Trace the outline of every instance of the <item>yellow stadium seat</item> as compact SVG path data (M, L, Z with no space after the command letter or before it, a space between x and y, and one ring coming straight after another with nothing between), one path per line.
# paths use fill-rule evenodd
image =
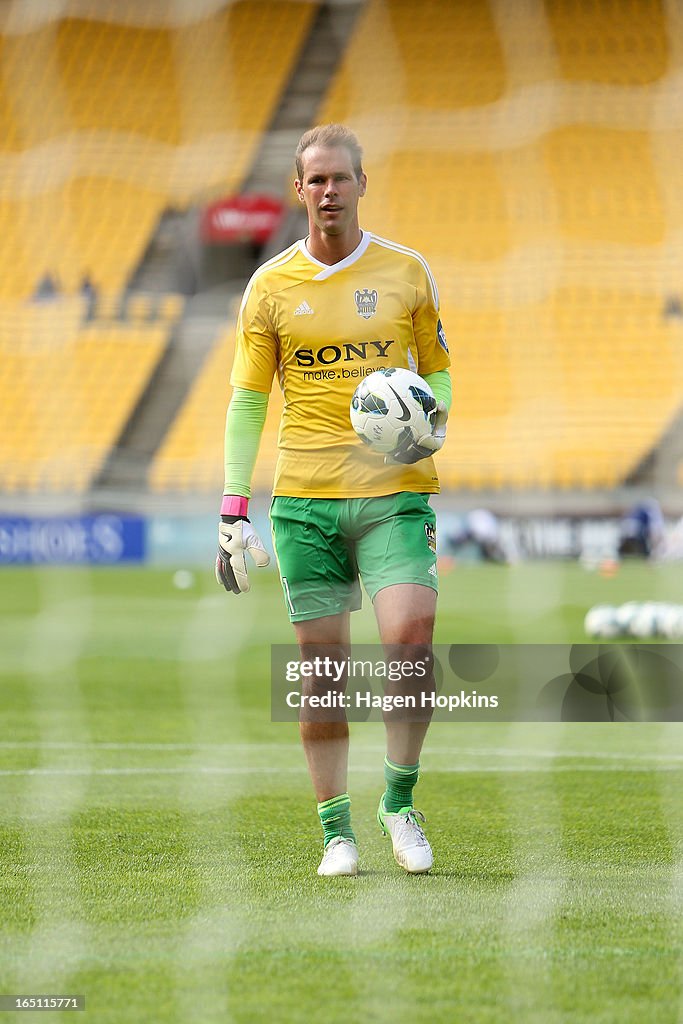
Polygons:
M150 327L104 326L95 323L37 348L16 339L0 338L0 436L4 437L0 457L0 491L81 493L89 487L120 434L162 354L168 338L168 329L162 325Z
M0 85L0 154L3 182L0 198L0 299L26 299L47 269L57 274L66 293L76 292L86 272L105 292L121 292L141 258L165 206L183 208L240 188L315 12L315 3L240 0L181 24L117 25L113 18L98 20L96 3L91 18L69 17L43 24L34 31L0 38L0 59L4 71Z
M149 474L149 487L156 492L221 493L223 485L223 437L226 411L230 395L228 380L234 345L233 329L227 329L217 340L192 389L154 461ZM276 382L270 398L266 422L253 481L253 490L267 490L272 486L277 456L277 434L283 402L280 391Z
M146 294L136 294L129 297L125 307L126 319L133 322L146 321L151 319L153 306L151 297Z
M586 81L617 85L641 85L656 81L667 72L669 60L666 19L661 0L625 0L591 3L584 0L545 0L545 7L562 76L570 81Z
M428 258L440 288L442 316L453 359L454 399L447 445L437 459L443 486L468 489L612 487L624 481L652 449L680 408L683 391L683 323L662 313L669 297L680 295L683 227L683 162L679 158L679 81L683 66L678 5L655 0L547 0L540 5L394 0L367 0L316 120L346 122L359 131L370 188L361 205L362 226L420 250ZM127 330L164 338L185 307L181 296L130 299L121 323L120 300L165 208L201 203L241 186L314 16L315 3L237 0L183 25L129 25L66 16L31 33L0 38L0 153L3 183L0 193L0 343L6 435L19 454L0 464L3 489L87 487L155 361L151 341L145 371L114 397L121 368L109 382L94 348L126 367ZM222 482L222 441L232 334L228 328L205 363L150 470L149 485L155 491L217 492ZM253 488L268 489L274 472L281 395L274 390ZM81 329L85 304L74 298L87 272L100 293L92 333ZM41 411L34 409L31 392L42 358L48 379L64 381L64 394L41 394ZM27 302L47 271L57 278L62 299L48 305ZM524 33L537 6L533 37ZM53 439L45 423L60 422Z
M671 116L677 93L665 76L680 69L681 53L669 41L681 17L657 0L594 3L583 0L547 0L547 19L534 20L535 42L542 43L543 61L520 29L530 9L472 3L411 5L405 0L369 0L320 111L320 120L347 122L360 133L370 185L361 209L363 226L419 250L429 260L441 292L442 317L453 361L454 399L447 444L437 460L444 487L582 488L611 487L625 480L661 437L683 396L683 330L679 319L662 317L666 294L681 293L679 239L683 230L683 162L675 159L677 122ZM429 34L445 58L436 69Z
M157 315L167 321L176 321L182 314L184 306L184 300L181 295L173 294L168 294L161 297L157 309Z
M98 319L105 320L115 320L120 318L122 314L122 309L121 298L118 292L114 293L105 293L98 296L95 306L95 315Z

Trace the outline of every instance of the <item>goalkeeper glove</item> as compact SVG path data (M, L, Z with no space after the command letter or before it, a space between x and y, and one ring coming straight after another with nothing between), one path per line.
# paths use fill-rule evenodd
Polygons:
M430 456L442 448L446 435L446 426L448 418L448 410L444 402L441 401L437 403L431 432L415 440L411 437L398 449L385 457L385 464L412 464Z
M246 562L246 552L248 552L258 567L266 567L271 560L262 542L246 515L221 515L219 527L219 544L215 567L216 580L228 591L236 594L248 592L250 588ZM243 507L246 512L246 499Z

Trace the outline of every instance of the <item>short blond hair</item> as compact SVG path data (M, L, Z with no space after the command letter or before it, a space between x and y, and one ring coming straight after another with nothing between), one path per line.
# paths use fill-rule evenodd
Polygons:
M303 180L303 153L312 146L331 147L345 147L351 156L353 168L357 178L363 173L362 166L362 149L355 134L348 128L342 124L335 123L324 125L318 125L305 132L301 137L297 146L295 157L297 173L299 180Z

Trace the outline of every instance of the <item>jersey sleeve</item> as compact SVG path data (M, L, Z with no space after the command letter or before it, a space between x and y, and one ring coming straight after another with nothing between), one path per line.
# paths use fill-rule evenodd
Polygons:
M268 294L257 282L250 282L244 296L237 323L235 346L235 354L230 382L235 387L268 394L271 388L278 361L278 338L272 326L268 313Z
M413 329L416 351L417 372L422 376L440 370L447 369L450 365L450 358L445 333L439 316L439 298L435 281L426 262L420 261L420 274L417 284L416 306L413 310Z

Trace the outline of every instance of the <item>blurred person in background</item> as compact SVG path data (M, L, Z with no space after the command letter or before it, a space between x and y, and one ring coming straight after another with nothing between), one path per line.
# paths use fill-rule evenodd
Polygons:
M31 297L32 301L37 303L50 302L58 298L60 294L60 288L58 280L52 273L46 272L38 282Z
M622 518L619 525L618 553L620 557L656 558L663 552L665 545L665 534L664 521L659 502L655 499L648 499L634 505Z
M449 533L447 541L453 553L469 545L473 545L483 560L499 564L509 564L517 560L516 554L502 538L499 521L495 515L487 509L475 509L465 514L459 527Z

